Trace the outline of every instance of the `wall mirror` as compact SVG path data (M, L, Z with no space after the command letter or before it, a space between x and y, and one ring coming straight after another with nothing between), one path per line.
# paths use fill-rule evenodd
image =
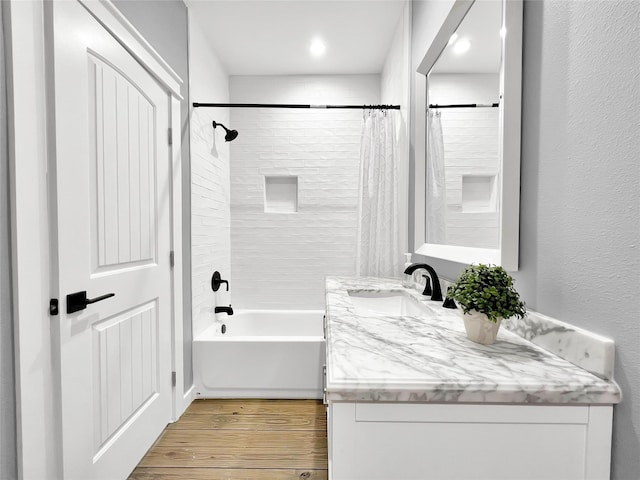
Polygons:
M518 269L521 87L522 27L522 2L518 0L457 0L417 70L426 77L424 178L415 201L424 201L424 218L416 253L461 263L488 263L500 265L511 271Z

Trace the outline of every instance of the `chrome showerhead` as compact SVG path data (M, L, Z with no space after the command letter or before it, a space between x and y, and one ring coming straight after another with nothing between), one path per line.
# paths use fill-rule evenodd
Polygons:
M238 130L231 130L222 124L215 121L212 122L212 123L214 130L217 126L221 126L226 131L225 140L226 142L230 142L237 138L238 134Z

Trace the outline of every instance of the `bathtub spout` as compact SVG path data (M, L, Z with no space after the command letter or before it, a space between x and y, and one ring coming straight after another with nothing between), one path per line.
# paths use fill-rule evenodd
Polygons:
M230 304L228 307L216 307L214 308L214 312L215 314L220 313L225 313L228 315L233 315L234 312Z

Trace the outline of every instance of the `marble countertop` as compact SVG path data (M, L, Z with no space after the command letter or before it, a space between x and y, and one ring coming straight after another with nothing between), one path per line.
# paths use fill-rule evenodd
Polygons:
M620 402L620 390L614 381L602 379L534 344L506 328L501 328L495 344L488 346L480 345L468 340L458 311L441 308L441 302L433 302L411 289L404 289L398 280L363 277L328 277L326 281L327 327L327 399L331 401L380 401L501 403L612 404ZM357 315L347 291L394 291L403 290L416 302L424 304L430 311L429 315L412 317Z

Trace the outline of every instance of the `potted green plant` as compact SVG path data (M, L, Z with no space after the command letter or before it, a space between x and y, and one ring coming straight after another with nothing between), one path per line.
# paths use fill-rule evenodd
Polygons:
M480 264L468 266L448 289L447 296L454 299L462 309L465 328L469 339L480 344L489 345L494 343L501 323L503 319L513 317L523 318L526 313L525 305L513 285L513 279L502 267Z

